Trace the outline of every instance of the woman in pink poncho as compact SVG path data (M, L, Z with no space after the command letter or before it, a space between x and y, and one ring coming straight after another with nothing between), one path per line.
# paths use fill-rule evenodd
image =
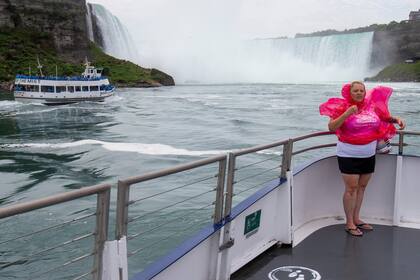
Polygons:
M343 197L343 201L346 218L346 225L345 230L350 234L354 236L363 236L362 230L368 231L373 229L372 226L362 221L359 215L363 199L365 189L374 170L375 166L375 156L378 141L386 141L395 135L396 131L394 123L399 125L400 129L405 129L405 123L401 118L391 116L388 109L388 100L392 93L392 89L387 87L378 86L367 92L363 83L357 81L343 86L342 91L343 98L331 98L326 102L320 105L320 114L331 117L328 126L329 130L335 132L338 138L337 149L338 164L345 184L345 191Z

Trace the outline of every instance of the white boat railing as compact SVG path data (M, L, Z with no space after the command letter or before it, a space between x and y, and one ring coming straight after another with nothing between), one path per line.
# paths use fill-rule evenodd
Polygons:
M25 272L25 264L30 263L49 258L46 254L54 255L57 251L63 250L70 251L69 247L88 238L93 238L93 247L91 251L84 254L73 257L64 259L61 264L53 267L44 266L40 266L37 272L26 271L29 273L21 277L14 275L13 279L56 279L51 274L61 275L58 271L70 265L83 261L87 261L88 257L93 257L93 263L90 270L78 275L74 275L66 279L82 279L91 275L90 279L102 279L102 261L104 244L108 237L108 229L110 194L111 185L107 184L93 186L82 188L78 190L55 195L40 199L0 208L0 219L11 217L16 219L20 216L26 213L73 201L89 196L96 195L97 199L96 210L87 214L75 217L62 222L47 226L34 231L25 227L25 225L19 224L5 232L6 222L2 222L2 238L0 242L2 248L7 248L13 243L27 242L27 238L35 241L27 245L31 250L27 255L18 257L12 256L12 260L5 258L7 250L3 252L0 267L0 274L6 275L8 268L15 266L24 266L18 270ZM53 233L59 230L66 230L71 225L83 223L91 217L96 217L94 229L86 234L71 237L65 241L57 243ZM41 241L36 242L36 238L40 238L48 233L47 232L51 233L51 240ZM22 253L21 251L13 252L17 255ZM8 235L14 235L12 238Z
M220 223L222 219L222 208L227 156L222 155L196 161L151 173L118 181L116 240L126 239L127 247L127 259L123 262L136 263L136 259L130 261L135 255L156 254L158 246L161 251L165 251L161 244L176 235L183 240L192 232L200 229L199 222L203 225L211 223ZM199 177L185 175L185 171L198 170L202 167L210 167L206 170L202 171ZM148 194L144 196L146 186L157 179L161 179L154 184L160 185L159 189L152 187ZM153 215L158 216L153 223L140 223L148 219ZM129 216L129 210L132 205L138 206L133 215ZM175 214L178 209L183 209L181 214ZM169 227L176 228L171 231L165 230ZM147 238L157 234L158 238ZM170 178L166 182L162 182L166 177ZM173 197L165 198L170 193ZM174 249L172 245L167 250ZM213 207L214 212L209 213ZM157 256L163 256L163 252ZM142 208L142 204L147 206Z
M116 212L115 239L133 240L149 235L156 235L156 231L170 224L177 224L179 216L164 220L159 224L153 224L138 226L136 222L158 213L164 216L185 203L189 205L183 208L193 215L204 209L212 213L212 220L204 221L214 225L214 230L219 231L217 243L220 245L216 251L218 258L212 265L219 274L217 279L226 279L230 273L229 259L225 252L236 243L230 234L230 219L235 199L242 199L246 193L260 189L269 184L275 187L286 181L292 166L292 157L314 150L333 147L335 143L320 144L296 149L296 143L309 139L331 135L331 132L318 132L268 144L234 151L227 154L204 159L142 175L118 180L117 208ZM12 265L28 262L42 254L48 253L55 249L72 244L89 237L94 236L94 248L93 252L67 260L58 269L86 259L90 256L94 257L93 269L72 279L88 278L91 274L94 279L113 279L101 274L105 270L102 255L108 236L110 185L106 184L86 188L37 200L0 208L0 220L46 207L71 201L96 194L98 198L95 212L35 231L23 234L13 233L14 237L8 237L4 240L0 240L0 244L16 242L32 236L77 222L96 215L96 225L94 231L86 235L76 236L60 244L38 248L30 252L28 256L18 259L7 259L4 254L0 263L0 274ZM161 238L144 239L144 244L135 248L128 248L126 258L158 245L172 236L168 235ZM399 139L393 145L398 147L398 154L403 156L406 146L420 147L417 143L408 144L404 142L410 136L420 136L420 132L406 131L398 131ZM158 190L154 187L146 191L144 186L152 181L171 176L180 176L173 180L178 184L160 183ZM178 195L178 200L162 200L162 195L188 189L192 196ZM187 234L198 229L192 223L190 228L183 227ZM139 210L136 206L148 203L154 206ZM208 168L194 176L188 171L197 171L201 168ZM127 279L127 275L119 271L120 279ZM55 269L47 268L43 273L52 273ZM136 205L132 211L133 216L129 216L130 207ZM54 279L60 279L60 275L50 277ZM292 241L285 238L284 243Z

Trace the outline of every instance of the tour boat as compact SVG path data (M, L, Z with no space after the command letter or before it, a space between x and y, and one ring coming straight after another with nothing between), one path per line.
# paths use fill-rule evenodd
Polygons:
M57 105L74 103L84 101L104 101L104 99L113 95L115 88L109 81L107 77L102 76L102 69L96 68L86 61L84 72L79 76L62 77L58 76L42 76L42 65L37 65L40 72L40 76L22 75L16 75L14 87L14 97L16 101L39 103L50 105Z
M350 236L344 230L344 214L341 201L343 184L335 155L323 153L321 149L334 147L335 143L323 142L315 147L313 140L301 147L309 138L330 136L331 132L319 132L235 151L128 178L118 180L116 189L110 184L102 184L0 208L0 220L6 241L1 242L4 252L0 265L0 274L16 278L20 272L27 274L20 279L39 279L48 274L48 279L147 280L189 279L194 280L284 280L288 279L305 280L335 279L339 280L370 279L417 279L420 256L420 192L419 183L420 157L415 154L420 132L400 131L395 153L377 155L377 167L366 192L362 217L365 222L373 224L374 230L359 237ZM164 256L142 270L138 270L139 260L132 257L139 252L156 252L161 244L173 240L174 230L165 233L166 225L183 224L184 230L196 222L200 210L208 205L200 203L174 219L168 216L170 212L161 213L159 222L140 226L134 222L175 206L198 199L199 195L210 192L201 187L190 196L171 200L165 205L160 197L170 192L210 179L215 180L209 205L213 214L212 221ZM5 226L6 220L22 224L23 214L61 203L78 203L88 196L97 196L91 202L95 210L66 221L54 220L43 228L20 230ZM142 193L141 186L160 178L185 172L190 173L205 166L213 176L193 180L186 178L186 184L170 188L157 189L155 193ZM242 178L240 171L274 159L282 163L255 171L262 175L273 169L275 178L258 182L257 187L238 188L240 183L257 176L251 169ZM83 221L89 217L95 217L87 234L68 236L71 232L61 231L67 241L60 243L56 230ZM275 149L282 151L282 155L251 162L243 161L244 157ZM292 164L293 157L315 150L319 157L296 167ZM82 243L91 251L79 257L69 249L88 237L92 238L91 244ZM37 238L27 246L24 258L20 250L7 249L29 237ZM147 199L158 208L148 212L133 210L134 203L147 203ZM246 190L256 191L235 205L232 198ZM69 265L85 260L87 266L64 274ZM32 264L40 277L33 277L25 269ZM39 264L57 259L58 264L51 268ZM47 242L42 238L49 232L54 233L54 239ZM134 243L135 239L146 234L147 239ZM60 258L52 254L60 248ZM110 205L116 205L116 213L110 210ZM110 228L115 230L115 235L108 235ZM146 251L150 246L158 246L152 251Z

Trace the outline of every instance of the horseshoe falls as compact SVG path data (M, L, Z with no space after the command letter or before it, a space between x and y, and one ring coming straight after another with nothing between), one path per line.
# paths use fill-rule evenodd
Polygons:
M371 71L369 67L371 56L373 32L288 39L259 39L240 42L228 39L223 41L212 38L205 40L180 39L172 41L170 45L166 44L149 44L146 40L142 46L143 51L141 60L150 66L158 68L173 74L178 83L299 83L361 80L370 75Z
M369 68L371 56L373 32L363 33L317 37L310 37L291 39L270 39L253 41L243 49L241 55L246 61L250 73L246 73L248 79L252 77L270 82L280 81L285 82L339 81L346 80L362 79L369 75Z
M133 62L137 62L139 57L138 53L132 38L127 29L116 16L115 16L104 7L102 5L89 3L88 5L88 13L87 17L88 33L90 40L95 42L101 46L106 53L115 57L132 61Z

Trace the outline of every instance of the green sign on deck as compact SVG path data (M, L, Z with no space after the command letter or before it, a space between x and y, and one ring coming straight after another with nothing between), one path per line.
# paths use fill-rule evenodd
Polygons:
M247 237L257 232L260 225L261 214L261 210L259 210L245 217L244 235L247 235Z

